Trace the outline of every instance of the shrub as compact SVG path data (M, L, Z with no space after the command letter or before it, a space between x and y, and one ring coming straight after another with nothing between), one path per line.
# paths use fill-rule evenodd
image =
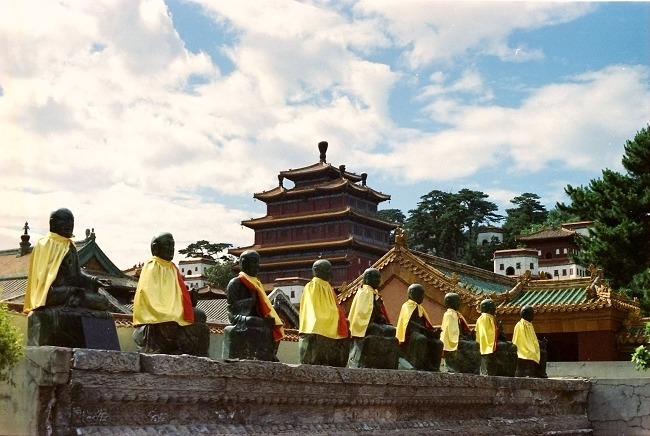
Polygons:
M22 336L16 327L11 322L6 303L0 303L0 382L9 381L10 383L9 372L21 358L23 354L23 340Z

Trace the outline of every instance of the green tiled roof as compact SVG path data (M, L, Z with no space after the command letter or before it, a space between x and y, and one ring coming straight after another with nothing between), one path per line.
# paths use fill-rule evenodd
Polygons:
M455 273L459 280L459 284L462 286L472 290L477 293L482 294L496 293L499 294L509 291L512 287L500 283L496 283L470 276L456 271ZM445 268L435 267L441 272L449 277L455 272Z
M524 291L515 298L507 303L502 304L503 306L514 305L520 306L527 305L560 304L582 303L587 301L587 293L585 288L567 288L565 289L547 289L539 290L529 289Z

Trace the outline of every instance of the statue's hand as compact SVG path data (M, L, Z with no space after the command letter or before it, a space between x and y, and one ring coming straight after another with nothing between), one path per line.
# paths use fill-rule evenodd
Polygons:
M75 308L84 304L85 298L85 290L82 288L71 287L66 301L67 306Z

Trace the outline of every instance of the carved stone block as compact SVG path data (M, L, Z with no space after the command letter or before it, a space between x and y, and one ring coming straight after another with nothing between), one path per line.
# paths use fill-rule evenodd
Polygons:
M238 325L224 327L224 333L222 347L222 359L232 358L254 360L277 361L276 352L276 345L273 340L271 328L263 327L249 327L243 328Z
M350 340L346 338L340 339L334 339L316 334L300 334L299 341L300 362L303 364L318 365L324 365L336 367L346 367L349 358L350 344Z
M479 374L480 368L480 354L479 345L477 341L460 340L457 351L446 351L444 355L445 363L447 368L447 372L454 373Z
M348 367L353 368L398 369L399 351L398 341L396 337L389 337L372 335L368 335L363 338L359 338L351 340L350 355L349 353Z
M517 369L517 347L511 342L500 341L497 345L497 350L491 354L481 355L481 369L480 371L482 375L501 376L514 377Z
M91 348L95 345L86 341L82 319L86 317L109 320L112 327L110 334L117 338L117 334L111 312L72 308L65 306L54 306L52 307L43 307L33 310L28 316L28 340L27 345L34 346L56 346L74 348Z

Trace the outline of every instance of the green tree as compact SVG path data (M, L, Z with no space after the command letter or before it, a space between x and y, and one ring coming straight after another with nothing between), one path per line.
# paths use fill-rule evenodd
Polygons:
M406 217L402 211L398 209L385 209L378 211L378 216L384 220L394 222L403 226L406 220Z
M405 225L406 217L401 210L397 209L385 209L378 211L378 216L384 220L393 222L399 224L401 228ZM394 246L395 236L395 232L391 231L389 238L389 243Z
M585 264L592 263L601 267L613 288L624 288L634 285L633 278L648 268L650 260L650 125L638 131L632 141L626 141L622 163L627 173L623 174L608 169L602 170L602 178L591 180L588 186L575 187L568 185L564 190L573 202L567 205L562 203L557 204L558 209L576 214L582 218L594 221L589 238L579 238L578 243L581 250L577 257L578 262Z
M534 224L521 231L521 234L530 234L545 229L554 228L558 228L567 223L580 221L581 219L578 215L566 211L562 211L555 207L549 211L546 220L540 224Z
M219 262L212 266L206 268L206 274L207 280L210 285L221 289L225 289L229 281L233 278L237 276L235 259L233 256L232 260Z
M178 250L179 254L185 255L186 257L203 258L209 258L216 261L225 257L227 260L229 255L227 253L227 249L231 248L234 245L227 243L211 243L206 240L201 240L190 244L184 249Z
M416 209L410 210L405 225L409 235L409 244L413 249L429 253L452 260L460 260L468 244L475 244L476 230L480 225L490 224L502 218L495 212L498 208L495 204L487 200L488 196L482 192L464 189L456 193L451 193L434 190L423 196Z
M13 385L13 383L10 379L9 371L18 363L23 354L23 341L22 336L12 322L8 313L7 305L4 303L0 303L0 382L7 381Z
M237 275L235 269L237 258L227 253L227 250L232 247L232 244L226 243L211 243L206 240L201 240L190 244L184 249L179 250L178 252L188 257L207 258L216 262L215 264L207 268L205 272L208 283L212 286L224 289L230 280Z
M506 218L503 226L504 234L504 239L503 243L505 247L512 247L516 246L516 237L521 234L523 230L537 224L542 224L546 220L548 213L544 205L540 204L540 197L536 194L526 192L509 201L517 207L506 209Z

